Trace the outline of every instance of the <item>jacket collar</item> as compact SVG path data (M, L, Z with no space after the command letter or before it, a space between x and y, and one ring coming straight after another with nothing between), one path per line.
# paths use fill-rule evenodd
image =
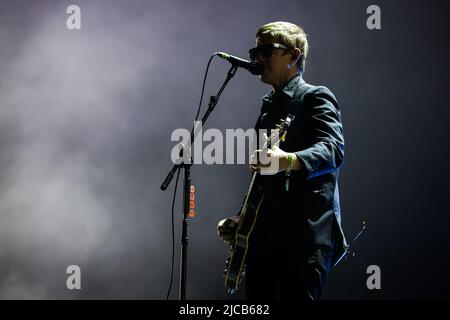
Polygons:
M288 82L283 88L281 92L291 98L293 97L295 92L299 86L306 82L303 79L302 74L301 72L297 74L290 80ZM262 97L262 100L268 102L272 102L275 92L273 88L272 90Z

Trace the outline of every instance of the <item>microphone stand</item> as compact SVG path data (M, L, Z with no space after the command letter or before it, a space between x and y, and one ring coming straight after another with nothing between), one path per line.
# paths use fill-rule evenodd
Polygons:
M183 217L181 243L180 283L179 294L179 300L185 300L186 298L187 259L187 251L189 235L188 225L189 223L189 202L190 198L191 176L192 157L190 152L192 143L203 125L217 104L222 93L228 83L237 71L238 67L234 65L232 65L227 74L226 79L222 85L217 95L210 97L210 101L208 105L208 109L201 120L201 126L198 126L194 132L194 127L193 127L188 145L189 151L189 158L187 162L183 161L179 164L175 164L164 180L161 186L161 190L166 190L177 170L182 168L184 169L183 204ZM183 149L180 150L180 157L183 157Z

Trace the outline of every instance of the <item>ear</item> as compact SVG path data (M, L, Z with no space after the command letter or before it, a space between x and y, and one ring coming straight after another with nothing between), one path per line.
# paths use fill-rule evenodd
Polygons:
M291 58L292 61L298 61L299 58L300 60L301 54L302 54L300 49L299 48L295 48L291 54L292 57Z

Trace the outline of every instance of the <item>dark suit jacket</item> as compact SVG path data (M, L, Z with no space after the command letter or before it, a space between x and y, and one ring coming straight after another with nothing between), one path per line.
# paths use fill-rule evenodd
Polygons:
M326 87L307 85L300 74L290 81L283 89L276 93L272 91L263 97L261 113L256 125L256 129L270 129L289 113L296 115L287 132L285 141L279 145L282 150L295 153L302 163L302 170L292 171L289 181L289 190L285 191L286 173L282 172L272 176L260 176L259 181L266 192L252 237L253 244L249 246L250 256L254 257L263 252L271 251L274 257L301 256L318 248L328 249L333 254L332 265L345 253L347 245L341 226L338 180L339 167L342 165L344 156L344 139L339 106L335 97Z

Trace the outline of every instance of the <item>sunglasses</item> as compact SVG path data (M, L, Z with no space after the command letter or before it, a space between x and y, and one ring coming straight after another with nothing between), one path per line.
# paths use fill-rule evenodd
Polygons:
M277 48L278 49L289 50L293 48L277 43L271 43L269 44L264 44L253 48L249 50L249 56L251 61L255 61L259 54L260 55L264 58L269 58L273 55L273 50Z

